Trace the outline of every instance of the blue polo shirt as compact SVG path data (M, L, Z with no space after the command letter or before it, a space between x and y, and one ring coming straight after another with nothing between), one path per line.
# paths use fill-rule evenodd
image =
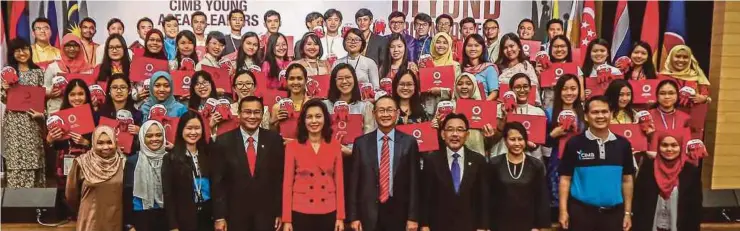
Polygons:
M589 205L600 207L609 207L623 204L622 187L622 176L635 174L635 170L633 162L631 145L627 139L609 132L609 137L605 141L597 137L589 130L572 138L566 143L561 163L558 170L561 176L572 176L570 194L572 198Z

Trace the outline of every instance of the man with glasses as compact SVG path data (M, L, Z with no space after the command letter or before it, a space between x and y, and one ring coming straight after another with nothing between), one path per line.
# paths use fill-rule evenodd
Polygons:
M254 96L246 96L239 101L238 112L239 128L220 135L212 145L212 150L214 165L219 167L213 169L212 175L213 217L215 221L215 230L245 230L256 230L260 231L279 230L281 223L280 217L281 211L284 158L285 151L283 146L284 140L277 132L260 128L263 116L263 104L262 99Z
M349 185L347 192L347 216L353 230L371 230L380 231L403 230L417 230L420 217L420 193L419 188L420 177L418 144L414 137L395 130L396 124L400 111L395 101L387 95L379 98L375 102L373 113L378 126L377 130L366 134L356 139L353 147L350 176L346 181Z
M483 32L486 39L488 54L489 62L494 62L498 59L500 39L499 38L499 24L497 20L493 19L487 19L483 25Z
M445 32L446 33L452 37L453 35L452 33L453 19L450 15L446 14L441 14L443 15L438 16L435 21L437 33L441 32Z
M469 133L469 123L464 114L450 113L445 117L440 126L440 139L444 141L444 148L423 157L424 163L422 176L425 180L421 206L423 214L421 221L425 231L427 227L433 230L488 230L488 185L486 178L486 160L483 155L465 147L465 143Z
M230 54L238 50L241 46L242 42L241 38L242 34L242 30L245 25L245 15L243 11L236 9L229 12L228 17L230 29L230 33L227 39L225 48L223 52L224 56Z
M41 64L47 64L52 61L61 59L61 53L59 49L50 44L50 38L52 34L50 22L47 18L40 17L33 21L32 26L33 32L34 42L32 46L33 58L33 62L41 66L47 66Z
M365 50L361 53L374 61L379 68L383 64L387 50L387 41L385 38L373 33L371 26L373 25L373 15L371 11L365 8L361 8L355 15L355 20L358 27L363 33L363 38L366 42Z
M414 42L414 37L407 33L406 28L406 16L403 12L395 11L388 16L388 21L390 25L391 32L401 34L406 44L407 51L406 54L410 62L416 62L417 58L410 54L413 54L415 49ZM392 34L388 34L390 35L385 36L388 41Z
M432 37L429 35L432 24L432 19L428 14L424 13L418 13L414 18L414 27L416 34L413 43L406 44L413 47L409 56L413 61L418 61L421 55L430 54L431 42Z

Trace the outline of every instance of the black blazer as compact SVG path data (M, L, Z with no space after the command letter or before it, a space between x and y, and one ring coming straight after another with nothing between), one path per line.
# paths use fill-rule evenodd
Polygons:
M422 217L421 226L429 226L431 230L450 231L472 231L478 229L488 229L488 208L487 204L488 190L488 184L486 179L487 167L486 160L482 155L464 147L464 162L460 163L464 168L459 193L455 193L447 156L445 148L423 157L424 163L422 178L424 179L424 185L422 205Z
M689 163L685 163L682 170L679 174L677 224L678 231L696 231L700 230L700 224L702 217L702 192L701 177L699 168ZM635 183L633 205L633 231L651 231L653 226L657 203L659 194L659 190L654 175L654 160L649 158L645 158L639 170L639 173Z
M186 154L169 152L164 156L161 170L162 180L163 194L168 225L170 229L189 230L198 230L197 208L194 194L195 190L194 186L193 171L194 167L190 157L181 157L172 155L184 155ZM198 161L201 166L205 166L209 165L207 153L198 153ZM202 171L202 177L210 178L207 171ZM204 212L210 209L204 208Z
M250 225L250 217L254 216L255 226L264 227L262 226L273 227L275 218L281 215L281 204L284 158L285 150L283 144L283 139L277 132L259 128L256 167L254 177L250 172L241 129L236 129L219 136L211 146L212 150L214 165L212 172L212 194L214 210L214 219L226 218L230 230L248 230Z
M381 67L383 62L385 62L387 50L388 50L386 38L371 32L370 38L367 44L366 43L367 48L365 56L375 61L378 67ZM408 43L407 46L411 46Z
M379 170L377 136L377 130L356 138L354 143L352 155L352 171L349 181L349 187L347 195L347 220L352 221L360 220L364 230L374 230L378 220L379 198ZM415 138L396 130L394 137L394 151L392 171L393 184L392 199L396 207L392 210L406 217L396 217L392 219L419 221L419 173L420 175L418 145Z

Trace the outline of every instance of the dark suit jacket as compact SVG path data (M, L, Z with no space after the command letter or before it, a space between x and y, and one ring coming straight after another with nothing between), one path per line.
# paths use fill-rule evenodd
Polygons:
M163 196L168 225L170 229L189 230L198 230L197 207L194 198L194 194L195 190L194 186L193 171L194 167L190 157L174 156L172 155L184 155L186 154L169 152L164 156L161 170L162 178ZM203 177L210 178L208 171L203 171L205 167L210 166L209 161L209 153L198 153L198 161L202 171ZM204 212L208 212L211 207L204 205ZM204 203L209 204L210 200Z
M678 194L678 198L677 225L678 231L696 231L700 230L700 224L702 217L702 189L699 169L695 166L689 163L685 163L679 175ZM654 172L654 160L645 157L635 182L633 204L633 231L651 231L654 223L654 219L659 192L658 186L655 179Z
M424 179L424 185L422 205L422 217L421 226L429 226L431 230L450 231L470 231L478 229L487 229L488 211L487 207L488 185L486 178L486 160L482 155L467 148L464 152L464 162L461 163L464 167L459 193L455 193L446 151L445 148L423 157L424 163L422 178Z
M387 50L388 49L387 45L387 41L385 38L372 32L368 43L366 44L367 48L365 56L375 61L378 67L381 67L383 62L385 62Z
M248 230L248 226L262 227L266 225L272 228L275 218L280 216L282 183L283 183L284 150L283 139L278 133L260 128L258 137L256 167L254 177L250 172L241 129L236 129L219 136L211 146L214 159L214 167L212 173L212 194L214 210L214 219L226 218L229 230ZM254 216L254 224L250 225L250 216Z
M347 197L347 217L349 221L360 220L364 230L374 230L378 220L379 203L379 170L377 136L377 130L356 138L354 143L352 155L352 171L349 181L349 187ZM394 137L394 151L392 171L393 184L392 199L397 207L392 210L405 215L405 218L394 218L404 220L419 221L419 173L420 175L418 145L415 138L396 130Z

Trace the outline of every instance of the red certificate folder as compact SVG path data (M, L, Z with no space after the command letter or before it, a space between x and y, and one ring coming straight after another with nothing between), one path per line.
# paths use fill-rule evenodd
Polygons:
M335 139L342 138L340 142L344 145L353 143L356 138L363 134L362 128L363 126L363 119L362 115L358 114L349 114L347 120L347 121L332 120L332 131L333 129Z
M455 109L457 113L461 113L465 115L468 120L470 124L470 128L477 128L475 129L483 128L485 124L490 124L495 127L497 124L497 102L493 101L476 100L468 99L458 99L456 105Z
M641 129L639 124L611 124L609 127L610 131L616 135L618 135L628 139L631 144L634 151L648 151L648 142L647 138Z
M507 115L507 122L519 122L524 126L527 131L529 140L537 144L545 144L546 128L546 124L547 118L544 116L531 115L515 114L511 114Z
M430 122L426 122L422 123L401 125L399 125L395 128L399 131L405 133L414 137L417 141L419 147L419 151L422 152L434 151L439 149L439 143L437 134L437 130L432 127Z
M7 94L7 103L6 108L11 111L21 111L25 112L31 109L35 110L37 112L43 113L45 109L45 89L42 87L27 86L21 85L16 85L8 89Z
M553 87L561 75L567 74L578 75L578 66L574 63L553 63L550 68L543 71L541 75L541 83L542 87Z
M155 59L142 56L138 56L132 60L130 67L130 77L131 81L136 82L142 81L150 78L155 72L162 71L168 71L168 60Z
M424 68L420 68L419 72L420 86L421 93L427 91L433 87L438 87L452 89L454 88L455 73L454 66L449 66L430 67Z

